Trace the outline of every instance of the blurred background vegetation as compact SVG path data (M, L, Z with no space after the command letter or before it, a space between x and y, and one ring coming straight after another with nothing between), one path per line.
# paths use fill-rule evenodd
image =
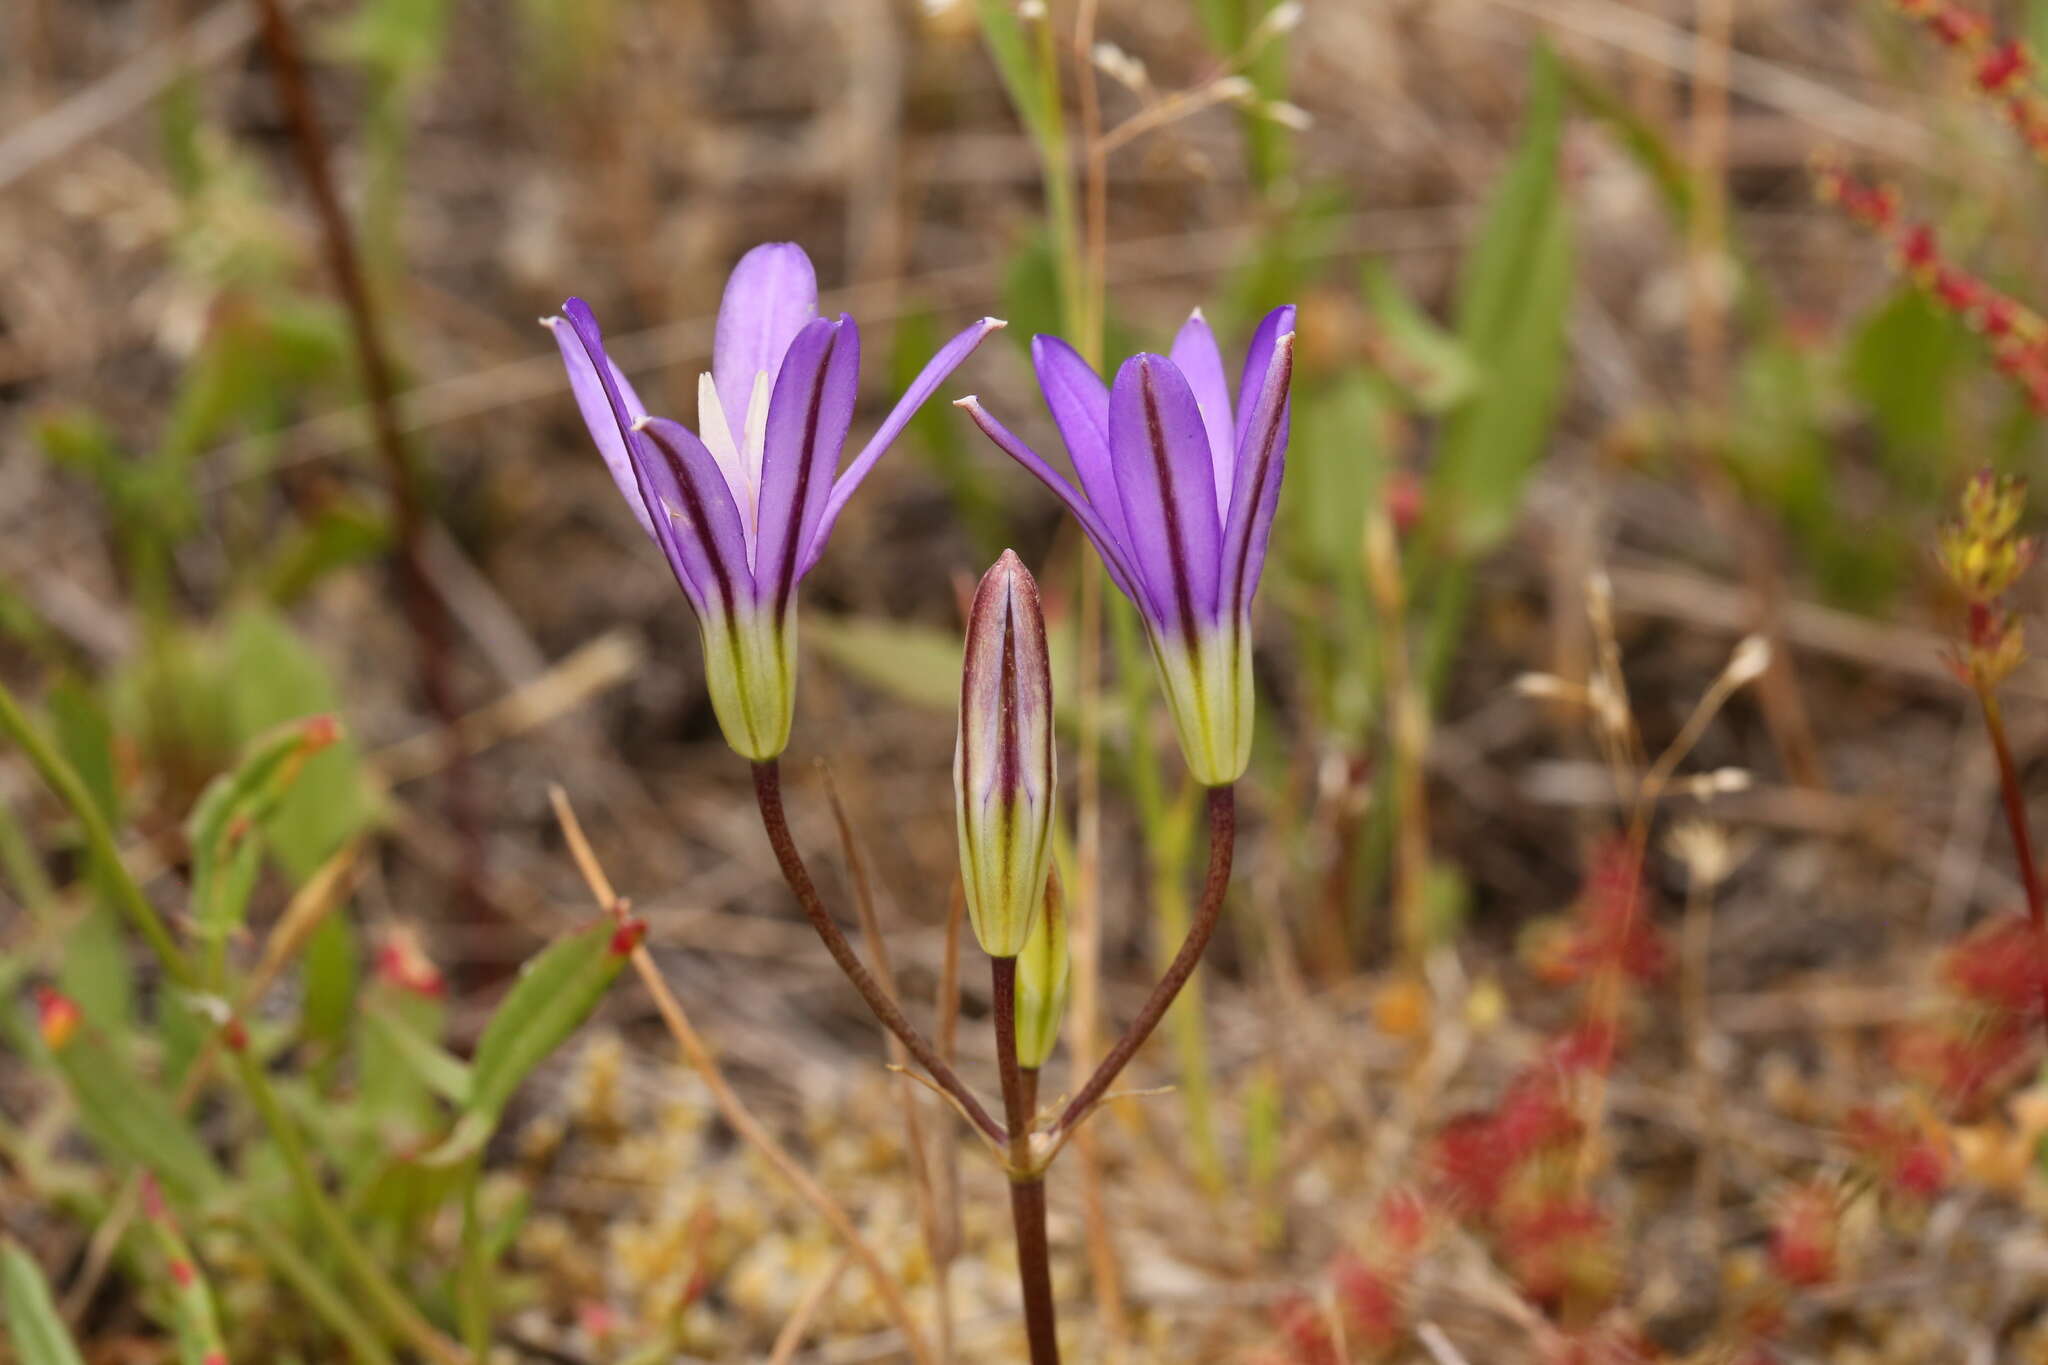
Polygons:
M944 1300L969 1359L1018 1359L992 1177L972 1160L940 1203L962 1226L935 1237L876 1037L789 907L717 735L692 624L618 500L535 320L571 292L606 318L615 355L658 411L688 413L729 263L753 242L799 240L867 333L870 422L940 339L982 312L1011 321L941 396L979 391L1049 441L1024 349L1035 332L1073 330L1091 304L1081 82L1100 111L1108 353L1163 348L1198 303L1233 350L1268 307L1301 305L1294 441L1261 611L1259 731L1239 881L1205 995L1191 995L1145 1072L1174 1097L1120 1105L1090 1159L1112 1208L1109 1259L1080 1195L1054 1217L1081 1359L1246 1360L1286 1335L1290 1299L1371 1229L1377 1201L1444 1116L1485 1101L1573 1007L1516 960L1569 905L1621 806L1580 716L1508 687L1536 670L1576 684L1616 642L1656 754L1742 636L1776 646L1771 670L1706 732L1688 767L1748 773L1748 789L1711 803L1733 870L1722 888L1704 985L1722 1119L1687 1111L1698 1062L1673 1010L1644 1005L1601 1168L1621 1250L1617 1282L1563 1309L1456 1260L1428 1292L1475 1362L1548 1358L1506 1299L1571 1334L1618 1314L1673 1356L1716 1348L1742 1251L1770 1224L1761 1192L1829 1160L1828 1126L1854 1098L1896 1081L1882 1060L1888 1026L1924 1014L1939 946L2014 897L1991 770L1940 654L1952 617L1927 550L1942 510L1968 471L2039 466L2041 414L1926 265L1815 193L1815 160L1896 187L1901 218L1938 230L1946 260L2016 299L2044 299L2043 172L1969 53L1882 0L304 0L282 6L394 382L393 430L367 401L358 315L340 293L261 7L240 0L12 0L0 21L0 678L23 700L0 768L0 1222L22 1365L56 1361L22 1323L68 1323L92 1359L384 1360L442 1350L555 1361L763 1358L794 1319L805 1359L901 1358L886 1309L679 1069L642 992L605 989L618 967L557 831L549 791L572 794L675 994L723 1053L728 1072L852 1209L927 1315ZM1179 936L1196 806L1172 769L1135 624L1114 600L1089 635L1088 552L1053 502L940 401L879 468L809 583L794 756L826 764L851 814L867 880L842 862L822 785L800 783L798 833L839 869L833 891L873 893L905 993L923 1008L943 978L960 590L1005 545L1039 569L1080 760L1076 845L1062 856L1100 906L1101 1010L1118 1019ZM1977 1180L1928 1252L1911 1232L1874 1240L1860 1286L1797 1316L1793 1359L2015 1360L2037 1326L2048 1244L2024 1112L1950 1134ZM1703 1251L1688 1191L1707 1150L1756 1199ZM2013 681L2021 758L2039 767L2048 676L2030 666ZM1685 858L1658 854L1645 913L1674 919L1695 879ZM181 981L134 933L141 894L169 926L195 978ZM1984 11L1998 33L2048 38L2048 3ZM514 999L516 969L574 1008Z

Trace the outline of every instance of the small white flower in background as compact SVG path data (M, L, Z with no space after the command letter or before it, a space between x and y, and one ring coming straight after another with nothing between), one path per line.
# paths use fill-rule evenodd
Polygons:
M1723 676L1728 685L1739 687L1757 679L1771 666L1772 646L1765 637L1753 635L1743 639L1732 654Z
M1709 820L1687 820L1675 826L1667 837L1667 847L1671 854L1686 866L1691 877L1703 888L1712 888L1724 881L1733 869L1736 861L1736 853L1727 831Z
M1585 699L1584 690L1553 674L1537 672L1521 674L1513 683L1514 690L1521 696L1539 700L1568 700L1581 701Z
M1291 32L1299 25L1304 13L1304 5L1297 0L1285 0L1267 12L1253 32L1249 45L1255 46L1271 39Z
M1106 41L1097 43L1092 52L1092 61L1099 70L1137 93L1143 93L1150 89L1149 73L1142 61L1114 44Z
M1263 117L1282 126L1298 131L1306 130L1313 125L1313 117L1298 105L1282 101L1271 101L1260 105L1258 111Z

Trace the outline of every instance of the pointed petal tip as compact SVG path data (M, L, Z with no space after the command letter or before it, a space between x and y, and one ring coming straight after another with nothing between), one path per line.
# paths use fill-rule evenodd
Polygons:
M1198 304L1192 308L1190 315L1190 321L1201 321L1205 323L1207 320L1203 308Z
M987 316L980 320L980 327L984 335L993 331L1006 328L1009 324L1006 319Z
M537 319L538 324L552 331L564 324L565 319L558 315L547 315Z
M649 427L654 419L648 415L643 415L632 422L630 429L636 432L644 431Z
M970 394L951 401L953 406L972 411L980 410L980 405L977 395Z

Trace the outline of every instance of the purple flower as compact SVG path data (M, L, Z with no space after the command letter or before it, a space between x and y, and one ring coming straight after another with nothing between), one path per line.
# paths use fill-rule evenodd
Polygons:
M749 250L730 275L716 323L712 369L698 380L698 432L649 412L606 352L598 323L582 299L569 298L560 317L544 319L557 338L581 414L622 495L665 557L700 620L713 707L729 745L751 760L771 759L786 747L793 713L795 665L794 587L817 561L845 504L868 472L936 388L1001 321L985 318L953 338L925 367L844 472L837 470L856 404L860 335L850 316L817 317L817 283L808 255L794 243L771 243Z
M1071 346L1053 336L1034 337L1033 356L1040 384L1078 475L1078 490L970 397L958 400L985 433L1064 501L1094 543L1111 578L1141 612L1190 772L1206 786L1232 783L1248 766L1253 716L1249 618L1276 507L1287 445L1295 308L1285 305L1268 314L1254 333L1233 405L1218 344L1199 309L1183 325L1168 356L1140 353L1125 361L1108 387Z

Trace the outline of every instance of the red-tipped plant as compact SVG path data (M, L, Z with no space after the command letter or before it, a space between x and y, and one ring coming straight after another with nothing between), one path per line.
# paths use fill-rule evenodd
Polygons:
M2033 951L1972 954L1950 967L1965 972L1958 985L1966 995L2006 993L2005 1005L2034 1009L2023 997L2031 994L2040 1007L2042 1028L2048 1029L2048 893L2044 891L2030 832L2025 798L1996 690L2026 658L2022 627L2007 606L2007 595L2036 557L2035 540L2017 533L2026 502L2024 481L1983 471L1971 480L1961 500L1959 516L1942 530L1938 552L1942 568L1964 602L1967 614L1965 633L1952 660L1956 673L1976 695L1999 770L2001 798L2025 896Z

